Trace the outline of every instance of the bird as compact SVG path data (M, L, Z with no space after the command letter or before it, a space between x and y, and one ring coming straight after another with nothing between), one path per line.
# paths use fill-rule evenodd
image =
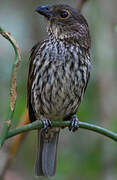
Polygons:
M36 12L41 15L46 19L46 23L48 38L44 40L37 43L32 49L30 54L29 63L29 68L27 88L27 106L29 114L29 118L31 122L38 120L43 122L43 128L38 129L38 141L36 158L35 165L35 176L53 177L56 171L57 157L57 148L60 129L59 127L52 127L52 121L63 121L67 120L71 122L70 123L69 130L74 132L78 129L79 125L79 120L76 113L83 98L90 76L91 63L90 59L90 55L91 39L88 24L86 20L82 14L77 10L68 5L64 4L55 4L51 6L47 5L42 5L36 8Z

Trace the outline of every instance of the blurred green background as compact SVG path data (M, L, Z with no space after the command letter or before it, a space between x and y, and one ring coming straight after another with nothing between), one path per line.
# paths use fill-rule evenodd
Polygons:
M117 132L117 56L117 0L88 0L84 6L82 12L88 21L92 39L91 57L92 67L91 78L83 101L79 109L78 114L80 120L96 124ZM58 160L56 176L52 179L55 180L117 180L117 144L110 139L99 135L91 131L78 129L80 130L73 134L66 129L61 131L58 148ZM33 45L40 40L44 39L47 36L44 18L35 13L34 9L40 5L48 4L50 5L55 3L55 0L39 0L41 1L33 0L17 0L13 1L5 0L6 1L0 0L0 26L11 33L19 44L22 56L22 61L17 76L18 96L16 108L14 115L12 127L15 127L19 121L25 109L26 103L26 90L28 67L29 52ZM29 132L19 149L12 165L6 175L5 180L32 180L39 179L34 177L34 164L36 153L36 131L32 132ZM3 123L7 116L9 97L9 84L12 65L14 57L14 53L12 48L8 41L4 39L0 35L0 132L2 127ZM2 171L3 165L8 154L1 151L0 156L0 171ZM68 4L74 7L77 7L80 0L64 0L64 3ZM63 3L63 0L56 0L57 3ZM4 151L6 152L6 145L5 144ZM40 180L45 178L39 178Z

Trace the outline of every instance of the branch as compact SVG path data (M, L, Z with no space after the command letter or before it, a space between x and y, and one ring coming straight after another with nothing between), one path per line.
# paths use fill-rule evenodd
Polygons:
M79 122L79 128L90 130L98 133L99 134L103 135L112 139L112 140L117 141L117 133L115 133L111 131L96 125L91 124L83 122ZM10 130L8 134L7 139L16 135L20 133L30 131L28 130L33 130L43 128L43 124L42 121L38 121L38 120L34 122L27 125L22 126L22 127L17 128L13 130ZM68 127L70 125L70 121L53 121L52 123L53 127Z
M11 125L11 121L13 114L16 102L17 95L16 82L16 73L21 60L21 57L19 48L15 40L10 33L6 32L0 27L0 34L6 39L10 42L14 49L15 53L15 59L12 67L12 71L10 85L10 104L8 116L7 120L4 123L4 125L3 130L1 134L0 143L0 147L2 146L7 136L9 129Z
M78 0L77 3L77 7L78 11L81 11L84 5L88 0Z

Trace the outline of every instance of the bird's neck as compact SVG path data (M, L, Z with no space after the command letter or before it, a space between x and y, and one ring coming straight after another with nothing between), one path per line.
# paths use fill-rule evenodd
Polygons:
M77 46L77 45L84 49L89 50L89 49L91 45L90 34L87 34L83 36L82 37L79 33L79 31L74 33L71 33L71 31L66 31L61 28L61 26L51 25L49 24L47 28L48 36L49 36L49 40L51 41L55 40L56 41L62 41L66 42L71 43Z
M73 34L69 34L66 32L63 33L61 29L55 26L53 27L48 27L47 30L48 36L50 41L63 41L71 43L70 42L73 44L73 41L76 40L75 35Z

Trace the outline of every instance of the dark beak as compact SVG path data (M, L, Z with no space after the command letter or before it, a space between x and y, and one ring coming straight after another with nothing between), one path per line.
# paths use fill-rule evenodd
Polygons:
M51 6L45 5L47 6L39 6L39 7L35 9L35 11L44 16L48 18L52 17L53 15L53 13L51 11Z

